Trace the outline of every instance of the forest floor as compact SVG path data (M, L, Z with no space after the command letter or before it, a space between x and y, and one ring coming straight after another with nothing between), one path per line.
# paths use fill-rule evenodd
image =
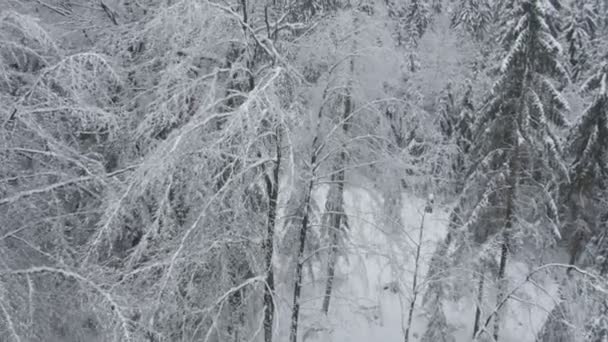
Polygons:
M379 196L368 190L348 188L345 194L345 209L349 217L350 226L347 253L340 260L329 315L322 314L320 309L325 282L321 279L310 279L305 288L301 314L300 342L399 342L403 341L413 291L412 286L415 269L415 251L426 200L404 194L402 212L403 232L391 232L383 229L380 219L382 204ZM515 293L515 299L509 301L503 315L501 342L533 342L544 321L559 297L557 282L547 277L533 283L528 283ZM427 316L421 301L427 284L425 280L429 262L437 243L445 237L450 206L436 205L432 213L425 214L418 275L419 292L415 306L410 334L410 341L420 341L427 324ZM444 300L443 308L455 342L471 341L476 300L473 289L477 289L477 284L472 282L468 288L469 293L454 301ZM524 280L530 269L525 263L513 260L508 264L507 273L510 288L517 286ZM492 282L487 280L482 317L482 322L494 310L496 296ZM282 340L286 340L289 317L288 311L284 311L279 322ZM313 272L323 276L324 270L320 269ZM322 188L317 198L324 198ZM289 310L285 305L280 310ZM493 323L487 327L491 331Z

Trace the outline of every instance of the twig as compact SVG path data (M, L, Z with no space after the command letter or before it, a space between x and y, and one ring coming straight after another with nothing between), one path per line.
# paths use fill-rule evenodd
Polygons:
M72 12L66 9L62 9L51 5L40 0L35 0L36 2L42 6L47 8L52 11L63 16L67 16L66 17L72 14Z
M114 25L118 25L117 18L116 19L117 15L116 12L111 9L105 4L103 0L100 0L100 5L101 7L107 15Z
M50 191L69 185L81 182L88 181L94 178L90 176L82 177L72 179L67 181L55 183L43 188L40 188L24 191L12 196L7 197L0 199L0 206L9 203L16 201L22 198L31 196L36 194L43 193Z

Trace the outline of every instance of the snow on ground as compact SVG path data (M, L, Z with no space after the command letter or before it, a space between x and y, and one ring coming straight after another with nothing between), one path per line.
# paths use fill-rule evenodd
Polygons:
M339 261L339 269L328 316L323 315L320 310L324 284L323 278L307 283L304 287L299 342L392 342L403 341L408 311L412 295L412 284L415 267L415 247L418 242L420 225L426 201L416 197L404 195L402 214L403 227L401 232L391 232L382 225L382 198L368 190L350 187L345 192L345 210L349 216L350 230L350 240L347 256ZM517 294L517 300L511 300L503 314L505 318L502 327L501 342L521 342L534 341L536 335L557 297L557 286L549 281L539 284L526 283ZM428 264L437 243L445 237L450 208L436 205L432 213L425 214L418 282L423 282L427 272ZM457 342L471 341L475 302L473 298L463 298L456 302L445 301L444 310L448 321L455 329L453 335ZM409 341L419 341L426 328L426 318L421 304L422 292L418 297ZM508 263L509 289L522 283L530 270L525 264L516 261ZM485 316L494 309L496 295L490 287L486 294ZM283 327L281 335L286 341L289 312L288 305L281 308L287 314L281 314ZM325 197L326 189L321 188L315 196L320 200ZM395 287L390 285L400 283L400 290L394 291ZM317 270L316 274L324 274L324 270ZM473 282L470 287L477 288Z

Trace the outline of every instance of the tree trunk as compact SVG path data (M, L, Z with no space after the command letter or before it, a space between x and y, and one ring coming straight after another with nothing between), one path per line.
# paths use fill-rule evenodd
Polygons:
M473 333L473 337L474 339L479 329L479 325L481 313L481 309L483 297L484 280L485 278L484 276L483 265L481 270L479 278L478 293L477 301L478 301L475 315Z
M415 265L413 278L412 289L413 296L410 305L408 314L408 318L407 327L405 333L404 342L409 342L409 334L411 326L415 305L417 298L418 292L417 283L419 263L422 241L423 237L424 223L426 212L426 208L423 212L419 232L419 236L418 243L416 248Z
M264 294L264 324L265 342L272 342L272 328L274 313L274 304L273 300L274 284L274 274L272 261L274 250L273 242L274 234L274 230L276 219L277 204L279 189L279 175L281 156L280 145L278 139L278 133L277 131L276 148L276 161L272 173L272 179L266 174L265 181L269 198L269 203L267 223L267 232L264 244L266 277L266 284Z
M497 306L504 300L505 288L504 280L507 261L511 228L512 228L514 212L514 199L517 185L518 159L518 142L514 140L514 151L509 164L509 177L507 193L507 198L505 218L505 225L503 233L503 240L501 244L501 253L497 283ZM495 341L498 341L500 326L500 313L501 309L499 308L496 312L494 319L494 331L493 336Z
M315 175L317 167L317 158L319 151L319 135L323 112L323 107L321 107L318 112L316 135L313 140L311 148L312 153L310 162L311 168L311 176L305 196L304 203L304 213L301 226L299 240L299 246L296 258L296 269L293 302L290 329L290 342L297 342L297 336L299 312L300 305L299 305L302 283L302 274L304 261L304 254L306 238L309 224L309 220L311 208L312 192L315 180ZM325 88L322 99L326 99L328 92L328 88Z
M325 289L325 294L322 306L322 312L328 314L330 300L335 276L335 269L338 257L338 247L340 231L343 224L344 212L344 203L343 199L345 174L344 168L345 164L346 154L343 150L340 154L340 160L337 168L337 172L331 177L332 181L332 187L335 186L335 194L330 190L327 201L326 210L329 214L329 220L330 244L327 277ZM344 128L345 133L348 129Z
M497 305L503 301L505 288L504 287L504 275L507 261L508 253L508 234L504 232L503 237L503 241L501 245L501 256L498 276L497 281ZM493 336L495 341L498 341L499 332L500 324L500 309L498 309L495 315L494 328L494 332Z
M315 176L317 156L318 135L313 140L312 147L312 153L310 162L312 173L305 196L304 203L304 213L298 241L299 242L299 246L296 258L296 269L292 311L289 342L297 342L297 335L299 314L301 289L302 285L302 274L304 261L304 255L307 232L309 228L309 220L311 208L312 192L315 179ZM319 119L317 125L317 135L318 133L321 120L322 111L320 109L319 114Z
M304 258L305 245L309 222L311 196L313 185L313 181L311 178L304 202L305 208L305 213L302 222L299 238L299 247L296 262L296 269L294 289L293 303L290 332L290 342L297 342L297 335L300 301L302 281L302 273ZM313 161L312 165L314 165L314 160L316 159L313 154Z
M340 154L338 164L332 175L332 186L337 186L337 193L333 196L329 196L328 200L333 200L326 205L326 209L331 217L330 224L331 247L329 253L327 277L325 289L325 293L322 305L322 312L326 314L328 313L335 275L335 270L338 257L338 252L337 245L339 242L339 235L344 217L344 189L346 156L346 146L343 144ZM354 58L351 57L349 63L350 78L346 88L346 93L344 97L344 109L342 119L342 129L345 139L348 132L348 125L349 119L353 111L353 106L351 94L352 82L352 77L354 73ZM356 52L356 41L354 41L352 50ZM356 26L356 18L353 26Z
M322 312L327 315L329 310L329 307L335 274L335 268L337 261L338 255L336 246L338 242L338 235L335 231L332 235L330 253L328 263L327 279L326 283L324 299L322 305ZM337 220L340 221L340 219Z
M324 297L322 305L322 313L327 314L329 310L329 306L334 282L336 265L338 257L338 248L340 231L343 223L344 210L343 205L344 179L344 163L345 155L342 151L338 173L332 176L333 182L336 182L336 189L334 194L330 193L327 200L326 210L329 214L330 220L329 218L330 245L328 262L327 277Z
M338 257L338 248L340 231L343 224L344 214L344 203L343 198L345 173L344 168L346 155L343 150L340 155L340 160L337 168L337 172L331 177L332 181L332 187L335 187L335 192L330 190L327 200L326 209L330 218L328 227L330 234L330 245L328 262L327 277L325 289L325 293L322 305L322 312L326 314L328 313L335 275L335 270Z

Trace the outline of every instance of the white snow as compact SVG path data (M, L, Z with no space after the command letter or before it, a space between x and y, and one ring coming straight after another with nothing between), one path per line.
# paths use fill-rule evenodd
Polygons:
M381 226L382 200L379 195L363 189L347 188L345 194L345 209L349 215L350 231L350 247L347 257L340 260L336 283L330 307L330 315L326 316L320 311L324 280L320 279L305 284L299 331L299 342L368 342L377 341L392 342L403 341L405 328L412 292L411 288L414 270L415 245L426 200L407 195L403 196L402 220L404 227L401 233L393 233ZM557 300L557 285L550 281L544 282L538 284L526 283L515 293L516 299L510 300L502 313L504 320L502 325L501 342L524 342L533 341L543 322ZM426 213L425 220L418 283L423 285L427 270L428 264L437 243L445 237L450 207L436 204L432 213ZM443 307L449 324L454 328L453 335L457 342L471 341L475 302L474 298L463 298L456 303L445 299ZM426 328L426 319L422 305L423 287L414 312L410 341L419 341ZM507 276L509 280L508 290L523 282L530 269L523 263L514 261L507 264ZM485 294L482 323L494 309L496 296L493 284L487 284ZM287 340L290 309L289 304L281 307L281 340ZM401 290L396 292L391 291L390 285L396 281L401 283ZM316 194L317 199L323 199L327 189L321 188ZM471 288L475 289L477 285L472 277ZM324 274L324 270L318 270L316 274ZM286 294L287 299L291 300L291 294ZM488 328L491 332L493 321Z

